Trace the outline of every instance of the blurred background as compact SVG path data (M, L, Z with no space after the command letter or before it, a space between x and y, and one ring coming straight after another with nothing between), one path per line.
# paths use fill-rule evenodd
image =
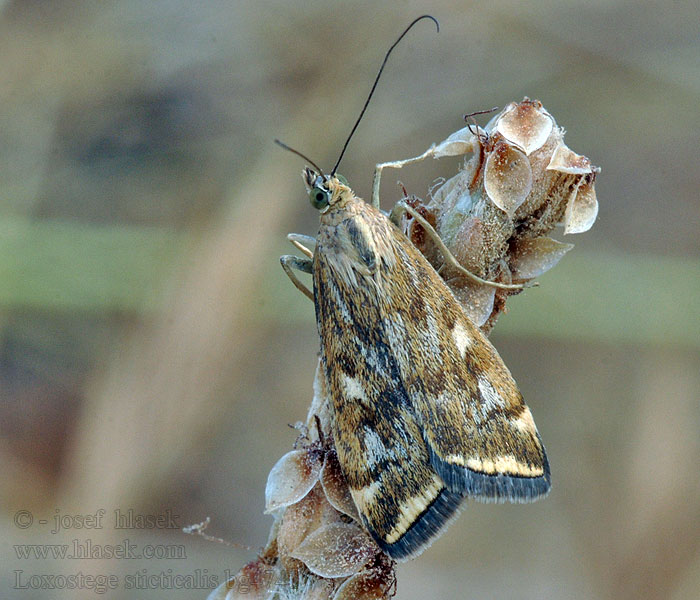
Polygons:
M420 23L396 50L340 169L360 196L369 197L374 163L414 156L463 126L462 114L530 97L539 99L566 130L568 145L603 168L596 185L601 212L592 231L572 238L577 247L534 288L514 299L491 336L532 409L551 460L554 489L547 500L526 507L467 504L459 520L420 558L398 569L398 598L697 599L700 595L700 260L699 248L700 8L696 2L577 1L512 2L348 2L221 0L207 2L114 0L109 2L0 0L0 595L7 599L94 598L95 590L46 590L48 574L114 575L117 583L103 598L205 598L210 588L253 558L266 539L273 519L263 514L266 475L297 437L287 425L305 418L318 349L312 304L290 284L277 263L289 231L315 235L318 215L310 206L299 175L304 162L271 143L277 136L328 168L334 163L387 48L414 17L429 11L442 23L439 36L429 22ZM434 178L455 174L459 160L443 159L384 174L382 195L385 209L399 199L398 176L410 192L424 197ZM26 545L86 544L96 548L109 544L152 548L157 559L65 558L38 555ZM250 552L186 536L178 528L211 517L210 533L253 548ZM170 515L170 523L122 522L117 530L114 510L135 515ZM190 575L193 585L168 581L173 574Z

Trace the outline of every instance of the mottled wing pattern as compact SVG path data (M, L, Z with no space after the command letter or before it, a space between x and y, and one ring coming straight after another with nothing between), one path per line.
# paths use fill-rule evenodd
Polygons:
M315 283L316 308L322 343L321 361L333 407L333 434L338 457L355 503L367 529L382 548L396 559L411 557L437 534L455 512L464 495L448 490L431 465L431 452L423 438L420 426L411 410L410 401L400 378L400 367L387 342L381 321L372 310L374 290L361 287L353 291L353 301L346 296L349 292L324 263L322 253L318 253Z
M431 464L451 491L459 491L481 501L529 502L549 493L550 477L548 461L531 413L523 399L512 376L493 346L472 322L439 276L405 237L395 235L392 239L397 259L413 284L408 292L391 278L386 277L387 293L381 297L388 303L383 312L403 316L392 321L388 337L392 350L408 349L409 357L400 376L431 453ZM411 306L411 312L401 311L402 307Z
M317 320L321 341L321 358L333 407L333 433L340 463L355 502L368 530L387 553L400 560L420 552L450 520L465 494L483 500L530 501L549 490L549 473L545 453L531 416L511 376L492 345L470 321L443 281L411 243L379 212L355 197L342 209L322 220L313 268Z

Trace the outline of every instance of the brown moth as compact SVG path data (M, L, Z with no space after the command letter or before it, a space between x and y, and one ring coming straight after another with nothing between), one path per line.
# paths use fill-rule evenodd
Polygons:
M531 502L550 492L550 473L546 454L532 416L504 362L480 329L471 322L462 306L430 263L382 211L357 197L342 176L335 174L340 158L328 176L315 166L302 172L312 205L320 211L320 228L313 252L300 243L314 240L293 234L290 238L309 258L282 256L282 265L296 286L314 300L321 350L320 363L331 407L331 428L339 463L364 526L385 553L400 561L419 554L449 523L466 497L488 502ZM313 274L313 294L295 277L291 267Z
M320 210L320 228L311 264L317 325L321 341L321 364L332 409L331 427L339 462L364 526L383 550L396 559L406 559L422 551L450 520L466 496L485 501L531 502L549 492L550 474L545 451L531 415L511 375L494 347L469 318L446 284L417 249L382 212L355 196L341 176L324 176L309 168L302 173L313 205Z

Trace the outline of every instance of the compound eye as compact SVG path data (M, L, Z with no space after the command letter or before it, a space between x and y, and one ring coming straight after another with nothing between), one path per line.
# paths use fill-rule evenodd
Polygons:
M330 199L330 193L329 191L319 187L313 187L309 192L310 201L313 207L320 210L328 206Z

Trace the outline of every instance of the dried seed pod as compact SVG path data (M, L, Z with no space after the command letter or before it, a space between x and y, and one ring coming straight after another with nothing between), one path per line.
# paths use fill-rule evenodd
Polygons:
M517 242L512 251L510 265L514 278L521 280L526 280L538 277L556 265L563 256L575 246L571 244L566 244L547 237L541 237L534 239L524 239Z
M290 451L279 460L269 473L265 493L266 507L264 512L269 513L280 508L288 506L297 502L304 498L319 480L322 464L318 453L306 449Z
M332 600L381 600L387 597L387 582L382 573L374 570L369 570L358 573L348 578L338 589Z
M311 572L323 577L330 578L346 577L358 572L377 552L378 548L367 534L355 524L343 523L338 523L323 526L309 535L290 556L304 562Z
M342 515L336 511L328 501L321 485L316 485L302 500L286 508L282 516L277 539L280 557L291 556L301 543L315 530L328 524L339 522Z
M474 152L478 146L478 142L477 138L472 131L470 127L466 127L452 134L442 142L437 145L433 150L433 158L439 158L449 156L460 156L469 153Z
M486 238L484 222L478 217L466 217L455 232L454 237L454 243L451 250L458 262L472 272L481 275L483 272L483 258L485 247L488 243Z
M339 464L335 450L332 450L326 453L323 466L321 471L320 480L327 499L332 506L340 512L351 517L356 521L359 521L359 516L348 486Z
M598 207L594 186L598 170L587 158L572 151L563 143L564 131L538 101L525 98L522 102L510 104L475 135L468 128L460 130L437 146L446 156L473 147L476 151L460 171L433 192L430 201L422 205L424 211L432 216L438 234L459 263L472 273L484 279L501 283L526 282L554 266L569 246L557 246L548 241L525 243L547 237L556 225L564 225L564 234L584 232L591 227L597 215ZM488 331L505 305L506 298L518 290L499 290L495 293L460 276L429 243L416 244L444 278L474 321Z
M496 206L502 210L511 218L514 214L516 209L525 201L532 188L532 169L524 152L516 147L503 141L498 141L489 153L486 161L484 175L484 187L488 196Z
M336 592L335 587L335 582L332 580L313 577L310 576L308 582L303 589L303 593L298 596L299 600L330 600L334 597Z
M222 583L207 596L207 600L270 600L275 595L279 574L278 569L259 558L247 564L233 577Z
M556 148L547 166L547 170L554 170L572 174L591 174L597 171L595 168L587 157L577 154L571 150L561 141Z
M526 99L519 103L510 103L496 119L494 130L502 134L505 139L521 148L525 154L529 155L536 150L540 149L547 141L552 131L554 123L552 118L539 101L531 101Z
M480 327L485 324L493 312L496 289L492 287L476 284L462 278L460 283L452 282L448 283L459 302L463 305L471 321L476 325Z
M594 186L592 181L584 180L578 186L575 193L568 203L564 219L564 234L570 234L581 233L589 230L595 221L598 213L598 204Z

